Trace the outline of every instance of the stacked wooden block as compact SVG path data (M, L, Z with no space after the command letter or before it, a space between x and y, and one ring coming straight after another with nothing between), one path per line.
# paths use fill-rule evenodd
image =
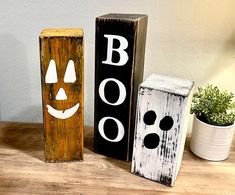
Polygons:
M40 37L41 70L42 93L44 125L45 147L45 157L47 162L82 160L83 158L83 127L84 129L83 121L84 115L83 106L84 102L83 97L84 90L83 75L84 64L83 43L83 33L82 29L46 29L41 32Z
M192 81L171 77L153 74L144 82L140 85L139 89L137 106L135 138L131 172L166 185L172 186L178 173L181 163L183 152L187 129L187 123L190 106L191 98L190 92L194 84Z
M147 22L147 15L113 14L109 14L96 18L96 47L95 78L95 105L94 124L95 150L96 152L124 160L128 160L131 158L133 141L135 111L138 86L142 81L143 77L144 59Z

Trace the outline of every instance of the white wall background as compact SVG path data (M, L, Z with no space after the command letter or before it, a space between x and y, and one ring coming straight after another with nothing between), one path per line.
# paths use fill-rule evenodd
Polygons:
M60 27L83 27L85 34L85 124L89 125L93 125L94 57L94 53L95 17L111 12L128 13L143 13L148 14L149 18L146 50L145 69L144 76L145 78L152 73L157 73L171 75L190 79L196 81L196 86L200 85L204 85L209 82L235 93L235 0L130 0L118 0L114 1L108 0L89 0L85 1L77 0L57 0L43 1L23 0L17 1L11 0L5 1L1 0L0 15L0 120L15 121L38 122L42 122L41 103L40 69L39 58L39 48L38 37L40 32L43 28Z

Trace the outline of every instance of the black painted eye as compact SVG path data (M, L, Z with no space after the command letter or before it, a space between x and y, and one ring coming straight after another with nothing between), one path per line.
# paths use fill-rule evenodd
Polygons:
M151 133L147 135L146 135L144 139L144 146L149 149L154 149L158 147L160 139L158 135L155 133Z
M173 118L169 116L165 116L160 122L159 126L161 130L166 131L167 131L171 129L174 123L173 119L171 119Z
M147 111L144 115L144 118L143 119L145 124L148 125L153 125L155 123L156 117L157 117L155 112L152 110Z

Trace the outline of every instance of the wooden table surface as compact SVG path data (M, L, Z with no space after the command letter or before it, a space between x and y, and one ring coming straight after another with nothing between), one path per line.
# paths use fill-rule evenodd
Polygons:
M93 133L91 127L85 127L85 160L82 162L60 163L45 163L44 161L42 124L17 123L7 122L0 122L0 194L76 194L83 195L90 194L94 195L105 194L103 195L117 194L121 195L130 194L136 195L139 194L143 195L160 194L194 194L219 194L235 194L235 146L234 141L230 157L226 161L220 162L212 162L203 160L192 154L189 150L189 139L187 139L182 165L174 187L167 187L149 180L130 174L130 162L126 162L117 160L93 153Z

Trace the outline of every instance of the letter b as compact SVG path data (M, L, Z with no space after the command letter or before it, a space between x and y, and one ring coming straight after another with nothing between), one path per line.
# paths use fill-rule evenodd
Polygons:
M121 36L115 35L109 35L105 34L104 37L106 37L108 39L107 52L107 57L105 61L102 61L103 64L106 64L118 66L122 66L126 64L129 58L127 52L124 50L128 48L128 43L127 39ZM112 56L114 50L120 54L120 58L118 62L112 62ZM120 44L119 48L113 48L113 41L114 39L118 40Z

